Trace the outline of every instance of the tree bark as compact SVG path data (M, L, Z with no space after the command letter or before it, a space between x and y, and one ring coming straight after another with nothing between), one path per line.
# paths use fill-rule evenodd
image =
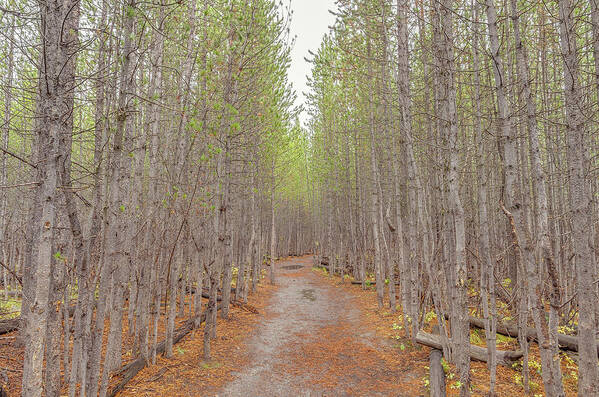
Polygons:
M37 180L39 184L35 194L40 196L40 218L34 210L32 214L32 226L36 232L32 242L35 247L30 266L33 276L33 283L26 283L23 295L31 298L27 305L22 306L26 312L25 352L23 365L22 395L29 397L41 396L43 392L43 368L49 310L54 310L54 302L50 301L51 279L55 265L54 238L56 223L57 207L59 203L60 163L65 160L61 144L63 137L72 135L72 125L69 121L73 110L74 68L76 64L72 60L78 49L79 3L75 1L58 2L52 1L40 4L42 51L39 79L37 103L37 115L40 119L35 132L40 160L37 170Z
M560 41L564 67L564 93L566 116L566 136L568 167L572 237L574 253L579 315L578 324L579 348L579 379L578 396L599 395L599 370L597 364L595 335L596 331L596 322L594 306L589 303L597 299L593 282L596 276L592 252L593 248L592 223L589 189L585 164L587 155L586 149L587 145L585 118L580 109L582 98L579 86L579 77L578 52L573 17L573 7L571 0L559 0Z

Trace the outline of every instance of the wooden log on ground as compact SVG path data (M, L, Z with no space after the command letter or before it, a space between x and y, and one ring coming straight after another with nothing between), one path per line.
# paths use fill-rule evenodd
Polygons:
M352 279L351 284L356 285L360 285L363 283L360 281L353 280ZM376 281L366 281L371 285L376 285ZM398 282L394 284L398 286L401 284Z
M419 331L414 339L418 343L435 349L442 350L442 345L440 336L427 333L423 331ZM497 364L512 368L513 363L520 359L524 354L520 351L507 351L497 350ZM474 360L483 362L487 362L488 352L486 348L470 344L470 357Z
M6 295L8 295L10 297L20 297L21 295L21 290L10 290L6 292L5 290L0 290L0 299L1 299Z
M15 331L19 328L20 322L20 317L15 318L2 320L0 320L0 335L2 335ZM75 307L76 306L73 305L69 306L69 317L73 316L75 311Z
M564 350L578 352L578 338L574 336L559 333L558 336L559 349ZM518 338L518 327L514 324L510 324L502 322L497 322L497 333L508 337ZM470 316L469 320L472 327L484 329L484 320ZM525 331L527 339L537 341L537 330L531 327L527 327ZM599 340L597 346L598 356L599 354Z
M210 296L208 292L202 292L202 297L208 299L210 298ZM218 302L222 301L222 297L219 295L217 295L217 302ZM235 292L233 288L232 294L236 293Z
M115 397L127 384L127 383L145 367L147 363L143 357L139 356L134 360L124 366L117 372L122 378L120 382L107 394L110 397ZM181 340L194 329L194 323L196 319L195 317L188 320L180 327L176 330L173 339L173 345L177 344ZM166 343L166 339L156 345L156 355L165 353ZM200 323L204 322L206 318L206 310L200 316ZM219 304L217 307L217 311L221 309L223 305Z
M188 287L190 286L186 287L186 294L194 294L197 292L197 288L194 286ZM202 297L207 298L209 298L209 289L205 288L203 288L202 291ZM236 292L236 288L234 287L231 288L231 293L233 294ZM219 293L223 292L219 289L218 292Z
M20 318L15 318L13 319L1 320L0 323L0 335L2 335L17 330L19 327L20 322Z
M575 336L558 333L558 345L561 350L578 352L578 338ZM518 339L519 334L517 325L512 323L507 323L498 321L496 325L496 330L497 334ZM469 318L470 327L484 329L484 322L482 319L471 316ZM536 329L528 326L525 331L527 339L533 341L538 342ZM597 340L597 351L599 357L599 340Z
M438 349L432 349L430 354L429 361L429 377L430 397L446 397L446 390L445 375L443 367L441 363L442 355L442 351Z

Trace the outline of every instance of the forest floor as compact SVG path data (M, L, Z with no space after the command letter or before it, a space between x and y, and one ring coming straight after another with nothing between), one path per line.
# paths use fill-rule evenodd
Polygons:
M118 396L122 397L147 396L214 396L227 383L234 379L234 373L248 364L250 358L246 344L249 335L253 333L261 320L276 288L264 281L257 286L257 291L249 295L247 305L231 305L228 319L218 318L216 337L211 343L212 360L208 361L203 360L203 325L186 336L173 348L175 354L170 358L158 356L155 364L145 368L135 376Z
M21 395L24 352L24 347L18 340L18 331L13 331L1 336L0 337L0 384L10 397L16 397ZM127 318L127 311L124 310L123 344L122 359L124 365L136 358L132 353L132 347L134 343L134 337L128 333ZM162 341L165 337L166 332L165 327L165 314L163 313L159 322L158 329L158 341ZM109 320L106 319L103 339L102 358L104 357L107 343L107 338L109 330ZM63 385L62 395L67 395L67 383L64 378L64 363L61 364L61 381ZM181 326L189 317L178 317L175 322L175 327ZM61 350L65 346L61 344ZM69 348L72 349L72 342ZM111 381L111 387L114 382Z
M248 343L252 357L251 364L237 374L235 380L224 388L218 395L223 396L351 396L358 395L381 396L416 396L425 390L413 390L413 381L421 377L426 357L406 362L405 357L396 354L396 349L379 336L352 295L344 293L311 270L312 257L290 260L278 263L277 276L278 289L274 293L263 320ZM300 269L294 269L295 265L302 265Z
M347 277L332 276L323 270L312 267L312 257L282 259L276 263L277 282L274 288L265 281L261 283L259 293L249 296L249 304L258 310L256 315L233 305L229 320L220 320L217 340L212 343L213 361L202 362L202 332L189 336L175 347L175 356L169 360L161 356L156 365L144 369L119 396L228 396L232 397L273 396L406 396L415 397L428 395L427 382L430 349L412 344L402 328L401 311L392 314L389 308L378 310L374 285L362 290L361 285L352 285ZM525 396L519 368L498 367L496 392L499 397ZM485 363L472 361L471 366L472 396L485 396L488 392L489 373ZM537 345L531 346L531 397L543 396ZM447 396L459 396L457 371L452 365L446 365ZM573 369L562 359L566 396L576 396L576 389L569 374ZM516 341L511 338L499 338L499 349L516 349ZM472 330L471 343L484 345L484 332ZM428 317L423 328L430 330L437 320Z
M401 385L403 392L386 394L390 396L428 396L429 348L413 344L402 328L403 320L400 306L394 314L388 308L378 309L375 285L370 285L364 291L360 285L352 284L349 276L330 275L327 271L321 268L313 268L312 271L334 288L338 290L337 295L350 296L353 307L358 308L361 314L361 321L355 325L367 329L374 329L381 344L392 345L391 354L403 364L398 370L396 382ZM530 392L526 393L523 386L521 371L521 361L512 368L498 366L495 392L498 397L506 397L521 396L540 397L544 396L539 351L536 342L529 345ZM489 371L485 362L471 361L471 396L476 397L487 396L489 391ZM576 354L560 352L564 390L567 397L577 396L577 366L573 359ZM459 396L459 379L458 372L453 364L444 364L446 374L447 396ZM503 350L518 350L517 339L497 335L497 348ZM485 339L484 330L471 329L470 343L485 347ZM438 321L432 312L425 314L422 326L425 331L432 332L432 328ZM405 376L405 369L418 376ZM359 392L355 395L373 395L367 392ZM470 297L475 302L476 296Z
M331 276L324 270L312 268L312 256L298 258L286 258L276 263L277 285L272 287L266 280L259 284L258 291L248 297L248 305L232 305L228 319L219 319L217 337L212 343L212 360L207 362L202 359L203 345L203 328L193 331L174 347L174 356L169 359L159 356L155 365L147 367L131 380L119 396L391 396L428 396L427 383L429 349L412 343L402 328L401 312L391 313L389 308L378 310L374 286L362 290L361 285L352 285L347 277ZM22 367L22 347L14 346L16 332L0 337L0 370L8 379L3 380L11 396L19 396ZM524 395L520 373L517 369L498 367L496 392L498 396ZM487 393L489 376L486 364L472 361L472 396L483 396ZM533 344L531 348L531 396L543 396L537 347ZM562 367L567 396L577 395L574 380L576 368L562 358ZM456 369L447 364L447 395L458 395ZM499 349L515 349L515 340L508 338L497 341ZM484 331L472 331L471 342L484 345ZM428 329L437 321L427 317L423 328ZM130 352L125 348L123 362L131 360ZM163 339L164 331L161 325L158 339ZM177 324L182 323L186 318L179 318Z
M148 368L135 378L121 396L274 396L418 396L427 394L422 378L426 374L427 356L425 351L401 352L398 344L377 332L377 323L372 321L368 312L362 309L358 297L337 289L336 283L312 270L312 257L292 258L277 262L277 287L264 286L260 292L250 297L250 303L260 314L251 314L234 307L230 319L220 322L217 340L213 344L213 361L208 363L201 361L202 333L186 338L174 350L181 352L170 359L160 358L156 365Z

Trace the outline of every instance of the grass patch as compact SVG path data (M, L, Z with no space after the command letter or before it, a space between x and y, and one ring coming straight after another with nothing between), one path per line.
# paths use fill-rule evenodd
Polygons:
M19 317L21 309L21 300L18 298L10 298L7 300L0 300L0 319L10 319Z
M479 345L484 344L483 337L482 339L480 330L476 329L475 329L471 331L470 338L470 343L472 344Z
M496 336L496 344L498 345L505 344L509 344L517 342L515 338L514 338L497 333Z
M216 369L222 367L223 365L222 363L214 361L205 361L200 364L202 368L210 370L211 369Z

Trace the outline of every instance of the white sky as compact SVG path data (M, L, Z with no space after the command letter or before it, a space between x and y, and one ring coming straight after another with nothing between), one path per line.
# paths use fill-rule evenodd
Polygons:
M305 104L305 97L303 93L308 91L307 82L307 76L310 75L311 68L311 64L305 61L304 57L310 59L308 49L315 53L318 49L324 34L328 32L328 27L334 23L335 17L327 11L330 10L336 10L335 0L291 0L291 7L294 11L291 24L291 36L297 36L295 45L291 53L291 63L289 71L289 80L293 85L297 95L296 105ZM303 124L307 119L307 115L305 111L300 114L300 120Z

